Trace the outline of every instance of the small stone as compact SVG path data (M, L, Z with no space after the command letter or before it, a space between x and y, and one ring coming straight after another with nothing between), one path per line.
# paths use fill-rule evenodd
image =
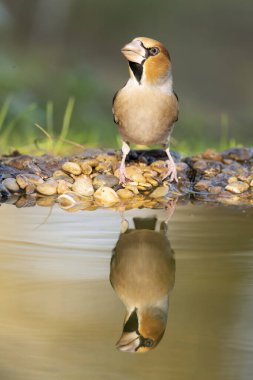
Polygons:
M109 207L119 202L119 197L116 192L112 189L108 187L101 187L94 193L94 197L96 202L99 206Z
M151 198L158 198L165 197L168 193L169 188L164 186L160 186L156 188L150 195Z
M84 175L80 175L75 181L72 187L72 190L77 193L84 196L90 196L94 194L94 189L92 183L92 181L88 176Z
M210 160L221 161L222 158L221 155L214 150L212 149L207 149L204 153L203 151L202 157L205 159Z
M202 191L207 190L207 189L210 185L210 181L206 180L202 180L198 181L194 186L194 189L200 191Z
M249 185L247 183L239 181L235 182L233 182L229 184L225 187L225 190L227 190L233 193L238 194L242 193L248 190L249 189Z
M157 180L151 177L145 177L147 182L148 183L149 183L154 187L158 186L158 184L159 184Z
M145 178L152 177L152 178L157 177L158 172L152 169L149 168L144 170L143 175Z
M25 193L28 195L33 194L35 191L36 187L34 183L30 182L30 184L29 182L25 189Z
M192 166L194 170L202 172L206 170L207 168L207 162L205 160L201 159L199 160L195 162L194 162Z
M36 185L38 185L44 182L42 178L39 176L35 174L32 174L29 173L25 174L25 176L29 181L30 182Z
M10 197L11 195L10 191L1 183L0 184L0 200L2 199L6 199Z
M251 188L253 185L253 179L250 183Z
M232 148L228 150L227 150L222 153L222 156L225 158L231 159L242 162L245 161L249 160L253 155L253 149L251 148Z
M188 171L190 169L188 165L186 163L182 162L178 162L177 164L176 162L176 166L177 172L186 171Z
M133 181L138 183L141 182L146 182L146 180L142 173L142 170L136 166L129 166L127 167L126 168L126 177Z
M55 196L51 195L53 196L45 196L37 198L36 203L38 206L45 207L50 207L54 205L56 200Z
M230 184L230 183L237 182L238 181L237 177L232 177L228 178L227 182Z
M80 164L82 171L83 174L87 175L91 174L93 169L92 170L92 166L85 162L84 162Z
M20 174L16 176L16 181L19 186L21 189L25 189L26 187L29 183L29 182L26 176L22 174Z
M82 171L80 165L78 163L67 161L69 162L65 162L62 166L62 169L67 172L75 175L80 175Z
M134 193L131 191L125 188L126 189L119 189L117 192L118 196L122 199L127 199L132 198L134 197Z
M99 174L94 178L93 183L94 188L97 189L102 186L106 186L111 188L119 184L119 178L115 177L117 176L104 174Z
M72 186L72 184L65 180L61 180L63 179L56 181L58 182L57 191L58 194L62 194L66 192L70 191L70 190Z
M124 188L131 191L132 192L136 195L140 193L139 192L136 185L131 185L128 183L127 182Z
M113 167L111 162L99 162L99 163L95 168L96 171L100 173L111 173L113 171Z
M218 194L222 191L222 187L220 186L212 186L208 187L208 192L212 194Z
M60 207L66 210L71 211L76 211L84 209L86 209L92 205L92 197L85 197L76 193L72 192L68 192L60 195L57 200L60 205Z
M97 159L93 158L89 159L88 159L84 161L81 165L83 164L91 166L93 168L95 168L99 163L99 161Z
M3 180L2 183L8 190L12 192L16 192L20 190L20 188L15 178L7 178Z
M45 195L51 195L56 194L57 190L57 182L51 179L49 180L48 180L43 183L38 185L37 187L37 191L42 194Z
M16 207L19 208L28 207L32 207L36 205L36 198L34 197L25 195L25 196L20 197L15 204Z

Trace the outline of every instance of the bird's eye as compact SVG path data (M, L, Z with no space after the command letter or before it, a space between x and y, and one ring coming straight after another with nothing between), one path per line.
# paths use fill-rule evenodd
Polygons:
M158 47L152 47L154 48L150 48L149 51L150 55L155 56L153 55L157 55L160 51Z
M146 347L152 347L154 343L154 341L152 339L149 338L145 339L143 346L144 345Z

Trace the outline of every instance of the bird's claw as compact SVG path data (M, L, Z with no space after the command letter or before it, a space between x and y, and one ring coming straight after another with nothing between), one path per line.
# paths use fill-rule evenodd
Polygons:
M168 170L164 176L163 175L162 180L165 180L167 178L169 179L169 183L170 182L176 181L174 182L178 183L177 171L174 162L171 162L171 160L167 160L166 163L166 167L167 165Z
M122 185L127 184L125 183L129 180L126 176L126 172L125 168L120 168L119 173L119 184L124 184Z

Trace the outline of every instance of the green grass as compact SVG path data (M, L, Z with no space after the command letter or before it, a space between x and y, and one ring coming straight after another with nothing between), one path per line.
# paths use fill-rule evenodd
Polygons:
M11 117L10 112L12 98L8 97L3 104L0 110L0 154L6 154L10 153L14 150L18 150L22 153L33 154L38 154L49 153L55 155L62 155L81 150L90 147L102 146L107 147L120 148L121 144L121 140L116 128L113 124L109 126L101 119L96 120L96 128L92 128L93 120L90 121L90 127L86 121L87 128L79 129L75 130L73 119L75 99L70 97L63 112L61 125L55 123L55 107L53 101L48 101L44 109L38 113L39 108L38 104L32 103L25 107L15 115ZM229 137L230 133L229 128L229 120L227 114L221 114L220 133L219 139L215 141L203 138L203 126L195 122L190 131L190 136L184 139L172 137L171 148L186 155L198 153L208 148L213 148L220 151L236 146L242 146L234 139ZM37 121L38 114L43 114L44 124ZM113 127L113 139L108 132L111 132L111 127ZM104 143L101 143L100 130L103 137ZM108 141L106 138L105 129L109 136Z

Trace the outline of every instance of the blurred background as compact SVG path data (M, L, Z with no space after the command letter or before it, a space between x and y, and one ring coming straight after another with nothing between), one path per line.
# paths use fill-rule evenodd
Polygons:
M200 151L208 147L222 149L235 145L252 145L253 131L252 125L253 115L253 51L252 47L253 25L253 0L190 0L134 0L121 1L113 0L1 0L0 8L0 153L8 153L17 148L22 152L39 153L54 149L55 153L64 153L80 146L94 146L119 147L119 138L111 114L111 102L114 94L128 79L127 64L120 52L122 46L138 35L147 36L160 40L167 46L172 58L175 89L180 99L180 117L173 134L173 148L187 154Z

